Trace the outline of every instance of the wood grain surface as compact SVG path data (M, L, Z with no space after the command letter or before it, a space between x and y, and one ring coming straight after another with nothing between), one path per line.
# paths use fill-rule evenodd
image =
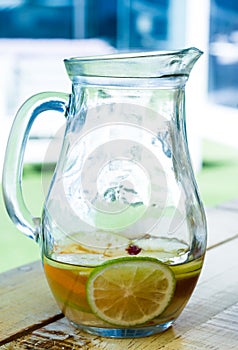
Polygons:
M208 226L209 230L208 249L203 270L194 293L184 311L171 328L162 334L136 339L108 339L87 334L72 327L59 311L52 297L44 277L43 271L40 261L0 275L0 349L50 349L55 350L66 349L142 350L238 350L238 230L238 201L218 208L207 210Z

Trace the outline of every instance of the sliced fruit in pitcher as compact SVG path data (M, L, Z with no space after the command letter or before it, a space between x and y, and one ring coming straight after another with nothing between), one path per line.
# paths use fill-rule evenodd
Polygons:
M139 257L127 257L125 258L120 258L108 261L102 265L94 269L90 275L87 282L86 290L88 302L94 314L103 320L112 324L123 327L140 325L160 315L170 303L174 292L176 283L174 275L171 269L166 265L153 258Z
M112 232L102 231L98 231L94 232L78 232L67 236L68 243L66 246L67 240L65 243L65 247L60 247L60 253L63 254L70 252L71 253L88 253L95 254L102 253L106 256L112 256L117 255L119 251L123 252L130 242L127 238L120 235Z
M90 273L91 269L87 268L79 267L75 267L48 259L45 256L44 261L44 267L46 276L49 284L57 301L63 305L72 307L86 312L92 312L88 304L86 297L86 282Z

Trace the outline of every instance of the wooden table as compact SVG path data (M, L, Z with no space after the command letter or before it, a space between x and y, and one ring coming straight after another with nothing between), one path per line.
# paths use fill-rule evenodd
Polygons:
M29 265L23 266L0 275L0 349L53 349L73 349L134 350L206 350L238 350L238 200L207 211L209 233L208 240L208 249L202 274L194 293L182 314L171 328L162 334L136 339L108 339L86 334L72 327L59 311L52 297L46 282L40 261Z

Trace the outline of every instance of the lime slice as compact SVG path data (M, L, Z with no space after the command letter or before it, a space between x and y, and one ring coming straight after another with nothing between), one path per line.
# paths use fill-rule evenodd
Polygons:
M170 268L166 265L153 258L141 257L127 257L125 258L120 258L108 261L99 267L95 268L90 275L87 282L86 291L88 302L94 314L106 322L122 327L140 325L160 315L170 303L172 297L175 289L175 278L173 273Z
M107 249L111 250L115 250L124 249L129 244L129 240L125 237L115 233L106 231L98 231L94 232L79 232L71 234L67 237L70 242L74 241L80 247L86 251L90 252L95 253L107 250Z

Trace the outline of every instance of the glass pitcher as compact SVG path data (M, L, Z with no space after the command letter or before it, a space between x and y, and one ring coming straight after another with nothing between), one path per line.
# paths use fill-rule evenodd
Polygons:
M43 92L32 97L20 108L12 127L6 152L3 177L3 190L6 207L11 218L20 230L39 244L46 278L59 307L72 324L90 333L112 337L140 337L164 331L177 319L190 297L197 282L203 263L206 246L206 221L190 160L186 135L185 110L185 86L192 68L202 52L194 47L178 51L137 53L66 59L65 66L72 83L72 93ZM45 110L54 110L65 113L66 125L62 147L40 218L33 217L27 208L23 198L21 184L24 153L31 126L38 115Z

